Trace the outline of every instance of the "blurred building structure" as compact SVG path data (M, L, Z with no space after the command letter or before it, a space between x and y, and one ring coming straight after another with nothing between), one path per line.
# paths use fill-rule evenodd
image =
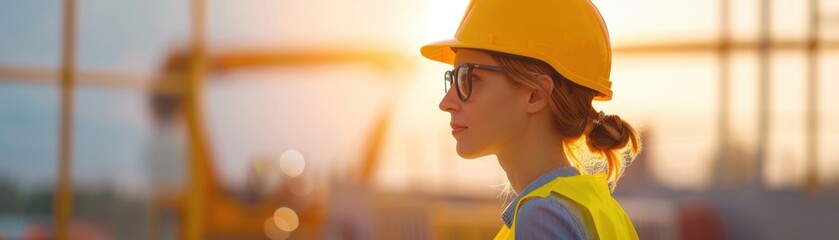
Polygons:
M381 73L386 78L414 70L409 67L413 62L402 54L377 49L335 48L329 51L251 49L231 51L216 51L205 47L205 0L193 0L190 13L191 39L187 47L174 51L163 61L160 74L149 79L128 74L95 72L74 67L76 9L74 0L64 0L62 63L60 70L0 66L0 79L23 84L57 84L61 86L60 141L52 215L29 221L24 236L6 236L0 227L0 238L25 237L35 239L44 235L58 239L138 238L173 239L417 239L486 239L492 237L500 226L499 215L505 204L496 197L457 192L442 193L412 189L405 191L390 191L375 184L374 177L381 171L387 137L394 128L393 107L388 105L372 121L357 156L345 156L357 163L342 172L326 171L329 176L320 178L309 169L295 176L282 167L282 158L268 157L249 160L246 189L228 189L220 183L220 158L214 148L205 113L204 85L213 77L240 70L277 67L310 68L331 64L360 63ZM656 150L655 132L662 130L650 125L644 135L646 149L628 170L615 195L631 216L642 239L831 239L839 234L834 226L839 220L839 188L833 183L822 183L818 174L820 149L834 147L837 143L820 141L820 108L819 83L825 78L835 80L838 76L820 74L820 54L839 50L839 42L822 40L820 30L826 26L837 26L837 21L825 21L831 13L821 12L817 0L808 1L809 31L805 41L771 39L771 1L761 0L759 39L741 42L730 39L731 2L721 0L720 38L712 42L655 44L616 47L615 55L711 53L716 56L719 69L717 116L711 183L707 190L675 189L664 184L650 170L651 151ZM107 206L110 210L133 209L137 212L117 218L102 212L90 221L73 213L77 208L93 209L104 206L86 206L85 201L74 195L73 164L74 88L79 85L142 91L148 95L148 109L153 119L153 145L149 147L150 177L156 192L147 204ZM806 176L800 189L774 189L766 187L764 171L772 134L772 51L800 50L806 53L806 121ZM731 100L738 93L732 91L731 60L733 52L754 52L758 54L757 114L755 143L744 143L733 136ZM754 144L754 149L742 145Z

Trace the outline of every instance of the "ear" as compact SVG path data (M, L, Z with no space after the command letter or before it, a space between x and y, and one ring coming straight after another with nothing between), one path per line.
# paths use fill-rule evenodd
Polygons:
M539 87L535 89L531 89L530 98L527 105L527 113L535 113L540 111L546 107L551 99L550 95L554 87L554 82L550 75L542 74L537 77L537 83Z

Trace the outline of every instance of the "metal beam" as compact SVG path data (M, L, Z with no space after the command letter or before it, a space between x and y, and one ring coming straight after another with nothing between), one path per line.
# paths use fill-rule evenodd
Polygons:
M762 43L760 39L756 41L731 41L725 42L713 41L709 42L705 41L701 42L673 42L651 43L623 46L618 46L613 48L613 53L618 54L674 54L697 53L706 53L720 51L722 48L732 52L747 51L760 51ZM781 51L806 50L810 43L806 40L774 40L769 48L773 51ZM825 51L835 51L839 50L839 41L822 41L820 44L820 50Z
M805 187L809 192L813 193L818 191L820 187L818 169L819 143L818 139L819 123L819 59L819 54L821 18L818 0L808 0L809 22L807 56L807 83L805 97L806 95L806 133L805 146L807 165L807 171L804 181Z
M729 129L729 123L730 81L729 77L730 71L729 67L730 57L730 0L721 0L720 3L719 47L718 52L719 83L718 122L718 137L717 151L718 156L716 160L720 164L729 161L743 161L739 159L728 159L729 153L729 138L730 134Z
M771 81L770 72L771 56L770 51L773 46L771 39L771 0L761 0L759 4L759 10L758 63L758 79L757 108L758 112L757 121L757 138L755 160L755 178L753 183L760 187L764 187L763 178L766 162L766 151L770 136L769 131L770 121Z
M74 113L73 115L74 101L75 40L76 0L64 0L63 13L62 40L61 77L60 94L60 128L59 145L58 176L56 180L56 190L54 201L55 208L53 213L55 226L55 239L64 240L68 239L68 233L69 223L72 217L73 195L72 173L73 139Z
M206 181L210 178L205 171L209 166L205 138L203 129L202 98L202 88L206 65L204 56L205 12L206 5L204 0L193 0L191 8L191 39L188 66L188 74L186 88L185 108L189 145L189 167L188 172L189 176L187 202L183 232L183 239L198 240L204 239L206 218L207 197Z

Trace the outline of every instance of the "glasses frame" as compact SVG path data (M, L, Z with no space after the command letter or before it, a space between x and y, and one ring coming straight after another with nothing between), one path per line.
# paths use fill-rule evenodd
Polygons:
M457 94L460 100L464 102L470 98L472 94L472 71L475 69L482 69L497 72L506 73L505 69L499 66L495 66L469 63L465 63L455 67L454 69L446 71L444 74L444 89L446 94L450 90L450 86L454 85ZM457 79L459 75L460 71L466 71L465 75L466 79ZM461 84L465 85L466 94L460 89L465 87Z

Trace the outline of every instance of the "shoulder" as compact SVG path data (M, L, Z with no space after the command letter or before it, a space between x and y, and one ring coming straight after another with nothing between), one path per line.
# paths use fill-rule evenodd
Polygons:
M585 229L581 220L577 215L579 211L572 205L564 203L553 197L534 197L525 201L518 210L516 218L516 238L523 239L585 239Z

